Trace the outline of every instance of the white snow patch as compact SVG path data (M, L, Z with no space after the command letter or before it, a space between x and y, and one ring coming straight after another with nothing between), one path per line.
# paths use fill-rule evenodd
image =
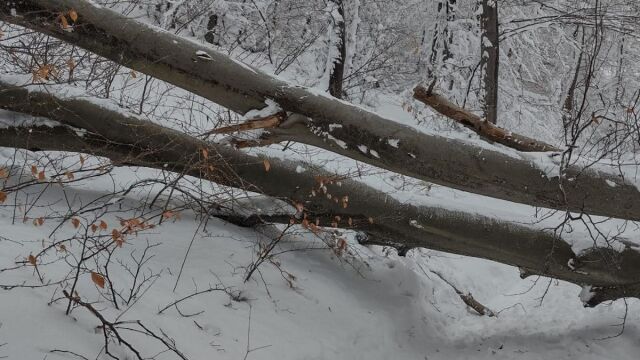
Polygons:
M583 286L579 295L579 298L584 305L585 305L592 299L596 292L592 292L592 286L588 285L587 286Z
M410 223L411 226L419 229L423 229L424 228L423 226L419 224L417 220L411 220Z
M195 53L196 56L201 59L208 61L212 61L214 59L208 53L202 50L197 50Z
M333 136L329 134L326 135L327 139L334 141L337 145L344 149L346 149L348 148L347 143L341 140L336 138Z

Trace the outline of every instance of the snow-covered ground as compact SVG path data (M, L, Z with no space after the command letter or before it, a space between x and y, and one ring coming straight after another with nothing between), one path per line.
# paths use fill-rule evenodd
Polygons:
M349 252L339 256L311 234L299 232L285 237L275 250L276 262L264 262L248 282L243 281L247 268L255 259L259 244L271 241L265 235L212 218L204 225L196 214L187 210L157 226L127 238L125 245L115 250L108 274L116 291L127 294L132 285L132 277L121 264L132 266L150 244L141 273L151 279L143 285L138 298L117 310L110 301L109 285L101 290L87 271L105 272L92 261L86 262L87 273L79 278L77 292L83 301L91 303L108 321L139 321L163 339L174 339L176 348L188 359L625 359L636 359L638 350L638 302L630 299L625 331L617 337L625 310L624 301L585 310L578 297L580 287L541 278L521 280L515 268L490 262L424 250L412 250L407 257L400 257L392 250L349 243ZM99 320L82 306L65 315L68 300L61 295L61 284L32 288L5 288L0 291L0 355L12 359L98 359L104 342ZM66 186L37 184L19 192L18 204L39 196L36 207L29 209L29 221L23 222L24 207L14 208L16 199L10 196L0 208L0 269L0 285L42 285L28 257L54 241L82 235L88 214L82 215L78 229L69 219L51 236L61 219L49 219L39 226L31 221L43 215L66 215L70 204L78 207L150 174L148 169L118 169L113 177L104 176ZM64 278L73 268L81 246L80 241L67 243L67 248L37 259L38 270L45 284ZM108 206L108 213L101 217L108 225L107 234L120 220L140 216L129 209L153 194L150 188L143 188ZM180 359L157 340L131 331L120 330L122 336L141 352L142 358ZM470 310L441 276L497 313L497 317L482 317ZM222 291L204 292L158 314L159 310L184 296L216 286L226 288L235 298ZM112 342L111 351L122 359L136 359L131 352ZM177 278L187 253L182 274ZM107 197L94 203L110 202Z

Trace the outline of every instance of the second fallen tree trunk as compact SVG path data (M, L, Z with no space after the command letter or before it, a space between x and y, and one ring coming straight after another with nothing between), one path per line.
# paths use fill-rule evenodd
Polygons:
M592 296L586 305L594 306L604 301L626 297L640 297L640 253L632 249L618 252L602 247L576 255L568 243L549 232L487 217L435 207L403 203L374 188L321 170L298 171L306 164L286 160L270 159L270 170L265 170L264 157L249 155L231 148L207 142L119 111L101 106L87 98L60 98L55 96L55 88L31 86L20 87L0 81L0 108L56 120L60 126L11 127L0 130L0 146L27 149L33 151L64 151L88 153L108 158L117 166L141 166L177 172L286 200L295 206L301 204L307 220L320 226L350 229L367 234L364 243L394 246L405 249L421 247L452 253L482 258L520 267L528 274L543 275L582 285L591 285ZM262 216L267 221L289 223L291 214L273 214ZM73 128L85 130L81 134Z
M562 174L547 174L543 166L516 152L510 153L478 146L471 143L423 133L361 108L312 90L290 84L240 63L209 47L150 26L84 0L26 0L14 3L0 2L0 19L51 35L141 72L173 84L240 113L263 107L267 98L275 100L285 111L308 118L308 122L273 130L277 139L297 141L319 147L394 172L460 190L528 205L640 221L640 192L634 184L613 170L609 172L574 165L566 167ZM58 19L71 9L78 15L71 27L63 28Z

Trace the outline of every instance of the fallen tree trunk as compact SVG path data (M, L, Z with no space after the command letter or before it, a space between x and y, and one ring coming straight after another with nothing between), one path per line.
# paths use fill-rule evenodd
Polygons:
M300 122L285 122L278 128L273 129L273 140L292 140L316 146L388 170L445 186L482 195L535 206L640 221L640 191L623 176L570 165L561 176L549 175L529 159L519 154L492 150L466 142L423 133L327 95L287 83L238 62L206 46L158 29L83 0L27 0L14 3L0 2L0 19L51 35L117 62L128 67L173 84L240 113L264 106L265 98L273 99L285 110L295 115ZM76 20L66 27L58 20L72 8L77 15Z
M304 219L321 227L338 227L367 233L364 243L394 246L403 249L420 247L487 259L523 268L527 274L543 275L582 285L591 285L593 294L587 305L594 306L604 301L626 297L640 297L640 253L632 249L617 252L607 248L596 248L581 254L575 254L567 242L548 232L492 218L435 207L403 203L374 188L321 170L297 171L306 164L287 160L269 159L270 169L266 171L263 157L249 155L229 147L207 142L119 111L102 106L87 98L58 98L50 88L37 86L19 87L0 81L0 108L56 120L60 126L13 127L0 129L0 146L40 151L62 151L88 153L108 158L117 166L141 166L177 172L213 181L220 184L256 192L286 200L296 207L302 204L304 214L296 219L304 224ZM291 214L268 214L260 217L268 221L290 223Z

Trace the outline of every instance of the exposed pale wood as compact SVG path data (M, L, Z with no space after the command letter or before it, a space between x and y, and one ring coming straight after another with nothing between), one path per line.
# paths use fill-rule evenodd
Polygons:
M253 130L275 128L279 126L286 118L286 113L280 111L279 113L272 115L255 119L251 119L245 122L220 128L214 129L203 134L205 136L213 134L228 134L236 132L241 132Z

